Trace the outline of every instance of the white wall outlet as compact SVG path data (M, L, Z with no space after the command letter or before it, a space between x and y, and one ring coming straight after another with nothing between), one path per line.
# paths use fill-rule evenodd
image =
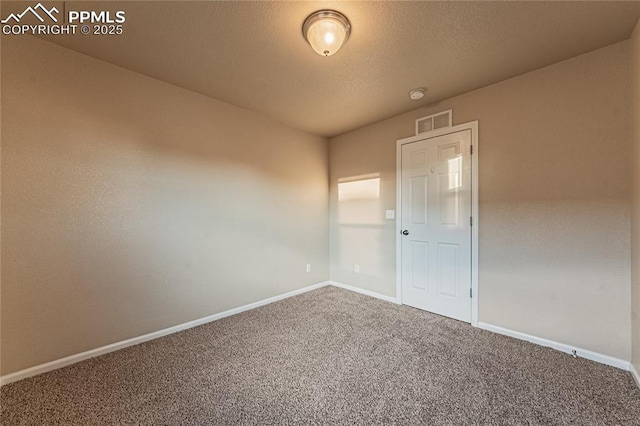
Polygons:
M386 219L395 219L395 210L386 210L386 214L385 215Z
M311 272L311 264L307 264L306 266L306 270L307 274L309 272Z
M354 269L356 273L360 273L360 265L356 264Z

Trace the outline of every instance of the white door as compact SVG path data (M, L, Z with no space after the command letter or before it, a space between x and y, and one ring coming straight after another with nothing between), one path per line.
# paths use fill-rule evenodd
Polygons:
M467 322L471 321L471 197L472 193L471 176L471 130L465 130L460 132L429 138L401 146L401 237L401 269L402 303L408 305Z

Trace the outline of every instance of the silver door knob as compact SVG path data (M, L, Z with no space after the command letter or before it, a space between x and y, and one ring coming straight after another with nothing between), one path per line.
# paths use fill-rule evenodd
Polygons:
M402 234L406 236L407 234L408 236L409 232L408 230L404 230L403 229Z

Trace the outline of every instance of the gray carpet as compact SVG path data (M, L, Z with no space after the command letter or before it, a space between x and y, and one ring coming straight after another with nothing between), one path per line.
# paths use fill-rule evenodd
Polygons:
M540 424L610 425L640 425L640 392L627 372L475 328L469 325L403 306L398 306L340 289L327 287L244 313L5 386L1 390L1 421L3 425L121 425L345 424L513 425Z

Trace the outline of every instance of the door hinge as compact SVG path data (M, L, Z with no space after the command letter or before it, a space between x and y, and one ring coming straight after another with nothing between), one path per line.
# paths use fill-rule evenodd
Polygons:
M470 288L470 298L472 298L473 297L472 292L472 288Z
M470 145L470 155L473 155L473 145Z
M470 225L472 228L473 224L473 219L474 218L470 217Z

